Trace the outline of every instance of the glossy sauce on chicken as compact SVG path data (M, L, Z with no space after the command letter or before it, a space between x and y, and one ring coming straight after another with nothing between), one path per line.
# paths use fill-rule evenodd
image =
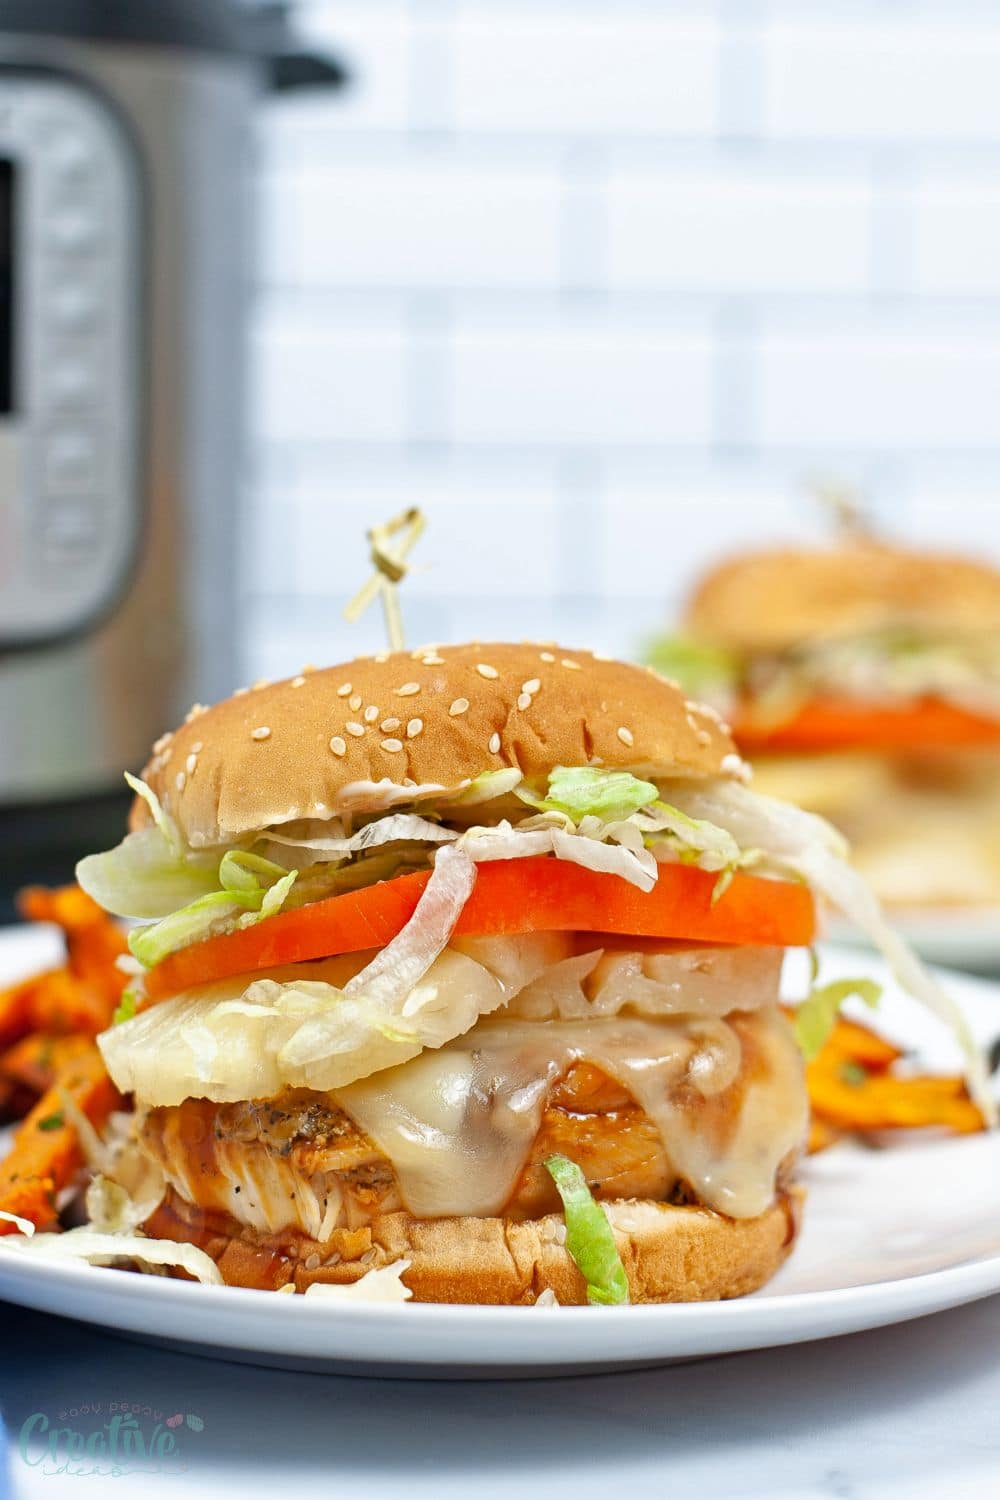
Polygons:
M461 1215L532 1217L557 1207L553 1189L540 1163L555 1150L577 1159L599 1196L699 1202L734 1217L753 1217L771 1204L781 1165L795 1157L805 1133L808 1113L801 1058L775 1001L781 954L759 950L706 949L641 953L620 945L554 966L496 1017L488 1017L445 1046L332 1092L291 1089L270 1100L217 1104L197 1099L144 1113L141 1140L182 1198L267 1233L294 1226L316 1240L402 1207L421 1217Z

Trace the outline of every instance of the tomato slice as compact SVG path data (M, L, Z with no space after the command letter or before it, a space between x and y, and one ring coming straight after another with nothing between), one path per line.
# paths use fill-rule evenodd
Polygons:
M927 698L906 705L882 707L841 700L815 700L803 706L787 720L774 724L755 722L750 712L738 720L733 733L741 749L752 753L762 750L811 751L846 748L901 749L990 745L1000 745L1000 719L977 716L945 701Z
M812 893L802 884L737 874L716 904L711 900L717 877L692 866L661 864L655 889L646 894L620 877L592 871L545 855L480 864L474 888L455 929L459 935L513 935L533 931L580 931L758 946L800 946L812 942L816 924ZM146 974L148 1002L232 975L385 946L408 921L429 878L429 872L418 872L277 914L252 927L215 937L175 952Z

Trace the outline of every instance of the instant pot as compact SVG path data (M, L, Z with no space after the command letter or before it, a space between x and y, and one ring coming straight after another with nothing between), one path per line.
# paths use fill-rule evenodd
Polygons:
M231 692L240 627L235 591L244 473L245 336L252 249L252 122L259 100L270 90L342 82L338 65L295 47L283 9L215 0L0 0L0 829L5 859L49 845L71 853L120 834L122 768L141 766L151 741L194 703Z

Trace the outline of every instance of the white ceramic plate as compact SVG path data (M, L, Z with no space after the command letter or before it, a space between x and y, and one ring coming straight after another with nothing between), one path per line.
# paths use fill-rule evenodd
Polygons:
M1000 977L1000 908L964 908L929 907L909 909L891 914L893 923L926 961ZM840 944L854 945L858 939L854 930L846 923L831 923L830 940Z
M0 1254L0 1295L16 1303L96 1324L127 1336L253 1363L371 1374L500 1376L605 1370L787 1344L868 1329L942 1310L1000 1291L1000 1138L999 1134L961 1139L910 1139L882 1150L842 1144L807 1163L803 1174L809 1191L803 1235L790 1261L763 1291L744 1299L723 1303L624 1308L487 1308L460 1306L332 1306L308 1300L234 1289L214 1288L78 1265L64 1265ZM955 1052L934 1021L889 988L879 1021L888 1034L917 1044L923 1061L948 1069L956 1064ZM1000 1033L1000 988L966 976L949 978L981 1041ZM0 983L52 958L51 935L0 934ZM825 974L882 973L879 963L862 951L829 950L824 956ZM802 976L799 955L792 956L786 978L791 989Z

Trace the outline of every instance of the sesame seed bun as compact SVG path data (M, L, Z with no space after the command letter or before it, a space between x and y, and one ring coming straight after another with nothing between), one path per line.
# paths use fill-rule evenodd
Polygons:
M829 549L761 551L731 558L704 578L688 603L683 624L694 637L743 651L781 651L811 638L860 634L899 624L954 634L1000 630L1000 569L966 558L910 551L865 540Z
M143 775L193 847L223 843L264 828L302 818L327 818L342 810L370 813L415 797L425 788L455 790L484 772L516 767L531 781L542 781L555 766L603 765L657 778L738 774L742 767L728 733L712 710L686 700L678 687L647 669L551 645L475 643L363 658L273 684L259 684L207 709L196 705L183 726L159 740ZM131 816L133 828L149 820L145 805L138 801Z
M405 1213L384 1214L364 1229L336 1231L329 1241L267 1242L247 1231L232 1234L213 1232L203 1215L172 1196L144 1227L151 1235L196 1242L216 1261L227 1284L269 1290L291 1282L302 1292L312 1283L351 1284L368 1272L404 1259L411 1263L403 1278L418 1302L508 1305L533 1304L541 1292L551 1290L562 1305L586 1304L586 1283L565 1246L565 1221L559 1213L528 1221L468 1217L419 1220ZM746 1295L767 1282L792 1250L800 1225L802 1190L781 1190L773 1206L757 1217L737 1220L700 1207L675 1206L649 1200L615 1200L602 1203L614 1232L634 1303L720 1300Z

